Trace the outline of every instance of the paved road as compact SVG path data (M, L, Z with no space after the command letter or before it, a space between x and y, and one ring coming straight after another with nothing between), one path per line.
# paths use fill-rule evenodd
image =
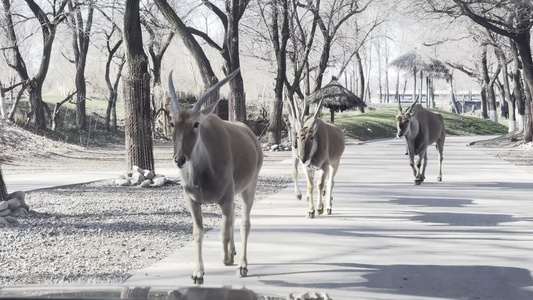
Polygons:
M204 242L205 286L245 286L258 291L285 296L290 292L313 291L326 292L335 299L533 299L533 203L532 190L533 175L520 168L467 147L468 142L480 139L475 137L449 137L445 145L443 182L437 182L437 156L434 147L429 148L429 162L426 174L427 182L415 187L402 140L384 140L361 145L349 145L342 160L334 191L333 215L306 219L307 204L294 199L292 185L273 196L256 203L252 212L252 230L249 243L249 277L240 279L235 276L236 266L226 268L221 261L221 246L216 229L208 233ZM130 285L157 285L190 286L195 252L192 242L162 261L142 270L124 283ZM268 170L290 172L289 161L284 161ZM237 249L240 245L240 235L236 235ZM302 189L305 183L302 175L300 182Z

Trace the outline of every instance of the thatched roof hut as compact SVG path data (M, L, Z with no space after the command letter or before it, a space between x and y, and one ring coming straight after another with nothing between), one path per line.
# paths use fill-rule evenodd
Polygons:
M413 73L413 75L416 75L416 72L421 71L425 72L428 76L445 78L450 76L450 72L446 65L440 61L434 58L428 56L415 50L409 52L400 56L389 63L390 66Z
M451 74L449 68L442 62L416 50L413 50L398 57L389 63L389 66L397 68L397 69L406 71L412 74L414 79L413 100L417 98L416 95L417 84L416 80L419 73L421 81L420 88L420 96L422 95L423 85L422 77L424 73L425 77L436 78L440 78L451 79Z
M330 109L331 115L331 122L335 121L334 120L334 112L340 112L356 107L358 107L361 112L364 112L364 107L366 107L366 103L356 95L352 92L344 87L339 83L335 77L332 77L332 81L325 86L309 95L307 98L308 103L319 103L321 98L324 98L323 106Z

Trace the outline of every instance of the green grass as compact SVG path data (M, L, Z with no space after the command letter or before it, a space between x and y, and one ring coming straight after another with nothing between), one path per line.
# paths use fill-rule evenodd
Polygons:
M377 110L360 113L352 111L336 114L335 124L345 129L347 135L359 140L364 141L383 138L392 138L396 136L396 123L395 118L397 111L394 107L385 109ZM491 121L471 116L461 115L456 114L446 111L432 109L432 111L440 113L444 119L446 131L447 135L496 135L505 134L509 131L506 126L500 124L496 124ZM325 114L323 118L329 118L329 114Z

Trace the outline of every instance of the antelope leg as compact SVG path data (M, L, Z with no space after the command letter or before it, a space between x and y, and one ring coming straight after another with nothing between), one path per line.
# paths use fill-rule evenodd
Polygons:
M193 222L193 234L196 245L197 251L197 259L196 266L191 277L195 284L203 284L203 277L205 273L202 255L202 247L204 232L203 225L203 221L201 208L201 204L194 202L186 192L185 197L189 207L191 214Z

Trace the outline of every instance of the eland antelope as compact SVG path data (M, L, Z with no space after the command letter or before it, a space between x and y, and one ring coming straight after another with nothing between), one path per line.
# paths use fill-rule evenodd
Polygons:
M396 117L397 125L397 138L404 137L406 142L407 152L409 156L409 161L415 177L415 184L420 185L425 179L425 172L427 164L427 149L429 145L436 143L436 147L438 151L439 161L439 170L437 180L442 182L442 172L443 150L445 139L445 130L443 118L440 114L434 113L424 108L415 101L403 114L400 110ZM415 166L414 159L416 154L419 156Z
M288 100L289 108L289 122L290 126L288 135L291 145L292 156L293 172L293 177L295 188L295 195L298 200L301 200L302 196L301 191L298 184L298 170L299 164L298 149L297 151L298 146L297 142L298 138L298 128L301 128L302 121L301 120L301 116L298 109L298 106L292 104L291 100Z
M192 109L180 108L173 84L171 71L168 84L172 101L172 135L174 151L173 159L180 172L184 195L193 220L193 233L197 249L197 261L192 277L194 283L204 283L204 266L202 256L202 245L204 234L201 205L208 203L216 203L220 205L222 211L221 230L221 238L223 246L223 261L225 265L233 265L236 254L234 240L235 206L234 199L236 194L241 194L243 200L241 230L242 241L241 258L238 265L237 276L247 277L247 243L251 225L250 220L250 213L254 200L259 172L263 162L263 154L259 141L251 130L244 123L224 121L212 113L218 103L217 102L201 110L202 104L223 85L237 74L237 70L208 90L196 103Z
M302 123L302 117L296 118L297 148L297 156L304 166L307 183L308 217L313 219L315 215L315 205L313 200L314 182L314 171L318 171L319 177L317 181L318 197L316 204L316 212L322 214L324 209L323 197L326 196L326 207L328 216L332 211L332 191L334 184L334 177L338 169L341 157L345 148L345 138L343 132L333 124L323 122L318 115L322 106L323 98L322 98L314 115ZM324 184L326 180L327 187L324 191ZM292 111L297 112L294 106Z

